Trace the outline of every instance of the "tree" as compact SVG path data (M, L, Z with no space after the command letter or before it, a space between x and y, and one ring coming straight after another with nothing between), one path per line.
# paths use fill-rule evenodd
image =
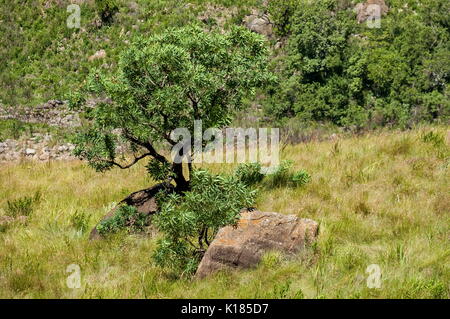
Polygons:
M241 109L243 105L243 98L253 94L257 88L272 80L273 76L267 69L267 50L262 37L243 28L234 27L226 35L215 32L206 32L198 27L191 26L183 28L169 30L163 33L146 38L139 38L121 55L117 72L109 76L95 69L86 81L84 88L71 97L71 107L84 109L89 124L76 138L75 155L88 161L91 166L100 171L107 170L114 167L125 169L146 158L151 158L148 167L150 174L158 180L166 176L174 179L178 191L189 190L189 182L183 174L183 164L174 162L164 156L158 148L163 142L173 147L178 141L171 138L171 132L177 128L186 128L193 133L194 120L202 120L204 128L222 128L230 122L232 111ZM116 149L118 142L127 144L135 157L130 162L126 162L124 156L118 156ZM88 96L95 96L103 99L93 108L83 107ZM179 154L192 160L193 154ZM189 171L193 170L190 163Z

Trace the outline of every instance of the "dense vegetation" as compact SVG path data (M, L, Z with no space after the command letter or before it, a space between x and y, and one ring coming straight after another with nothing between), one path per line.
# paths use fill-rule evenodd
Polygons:
M81 3L81 29L71 29L66 26L68 1L26 1L2 1L0 31L5 43L0 50L0 102L9 105L27 104L33 105L51 98L64 99L86 76L93 67L112 72L116 69L119 55L137 35L146 37L173 27L195 24L207 29L220 28L228 29L233 25L242 23L242 18L254 8L269 12L277 37L267 41L273 52L273 69L279 78L278 84L260 92L258 103L263 105L267 115L276 120L294 117L301 122L319 121L352 128L380 126L392 126L409 127L418 122L448 121L449 115L450 37L449 2L444 0L387 0L390 9L387 15L382 17L381 28L368 28L365 23L358 24L353 9L355 3L348 0L290 1L269 1L268 7L264 7L262 1L211 1L197 0L186 3L174 0L152 1L85 1ZM89 61L88 57L102 49L106 51L106 58ZM221 5L228 9L214 9L213 5ZM274 46L279 39L283 45ZM204 15L212 11L216 14Z
M312 2L305 0L299 1L275 2L273 12L289 12L289 16L277 14L275 22L284 27L278 33L288 36L285 56L276 62L283 80L275 87L272 101L268 106L268 111L279 118L287 115L295 115L305 120L329 121L342 126L364 127L369 124L381 126L392 125L408 126L421 121L431 122L441 118L448 119L450 110L450 89L448 83L450 76L450 33L449 2L432 0L418 1L388 1L392 8L386 17L382 17L379 28L368 28L365 24L357 25L353 12L341 9L346 1L321 0ZM290 6L290 11L284 7Z

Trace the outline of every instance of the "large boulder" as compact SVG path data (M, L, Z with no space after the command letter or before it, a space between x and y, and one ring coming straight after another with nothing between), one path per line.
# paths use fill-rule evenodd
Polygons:
M110 211L106 214L98 224L92 229L89 237L91 240L96 239L102 238L96 227L102 222L114 216L118 208L123 205L126 205L135 207L138 213L144 214L149 216L155 214L158 210L158 206L156 202L155 196L160 190L173 191L174 188L173 185L166 183L162 183L154 186L150 188L138 191L131 194L121 201Z
M257 265L260 261L263 254L269 251L280 251L286 254L296 254L315 241L318 234L318 223L309 219L299 218L293 215L285 215L271 212L249 211L243 211L237 227L229 226L220 229L213 241L206 252L196 272L196 278L202 278L220 269L233 268L248 268Z
M273 34L273 26L268 16L264 14L255 14L257 13L246 16L244 19L245 25L249 30L250 30L259 34L263 35L267 37L271 37Z
M384 0L367 0L366 2L357 4L354 9L357 15L357 19L358 23L362 23L366 21L368 18L372 17L376 17L381 18L381 16L386 15L389 9Z

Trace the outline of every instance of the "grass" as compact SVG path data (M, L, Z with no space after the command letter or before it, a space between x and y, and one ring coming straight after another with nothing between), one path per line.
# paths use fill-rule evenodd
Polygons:
M16 139L14 140L24 139L32 137L34 133L47 134L51 134L53 138L54 142L65 142L69 141L72 135L72 129L54 127L47 124L41 123L29 123L23 122L19 120L13 119L0 119L0 143L8 139Z
M144 174L143 164L127 171L115 170L102 174L96 173L81 162L64 162L3 164L0 168L0 215L4 215L7 203L38 192L42 195L27 224L15 226L0 234L0 297L5 298L326 298L450 298L450 195L448 127L427 127L405 132L380 131L357 137L351 136L335 141L315 142L285 147L283 159L292 160L294 170L304 169L311 174L311 182L300 187L283 187L262 190L256 206L260 209L314 219L321 224L318 243L304 254L289 260L276 253L267 254L256 269L233 272L222 272L201 281L173 278L153 264L151 257L156 239L133 235L117 234L106 240L88 242L88 233L111 206L131 192L154 183ZM368 289L366 268L373 263L380 266L383 283L380 289ZM81 289L67 289L67 266L77 264L81 269ZM221 165L211 165L212 170L232 169Z

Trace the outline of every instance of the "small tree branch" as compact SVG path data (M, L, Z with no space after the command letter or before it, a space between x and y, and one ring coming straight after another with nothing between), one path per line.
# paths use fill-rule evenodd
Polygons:
M132 142L148 150L148 154L155 158L157 160L164 163L168 163L167 159L162 155L158 153L150 142L146 141L141 141L133 136L126 130L124 130L124 136Z
M129 163L131 164L123 165L121 164L111 160L107 160L106 162L110 163L113 165L118 167L122 169L126 169L131 167L137 163L137 162L146 157L152 155L149 153L145 153L139 156L134 158L133 162Z

